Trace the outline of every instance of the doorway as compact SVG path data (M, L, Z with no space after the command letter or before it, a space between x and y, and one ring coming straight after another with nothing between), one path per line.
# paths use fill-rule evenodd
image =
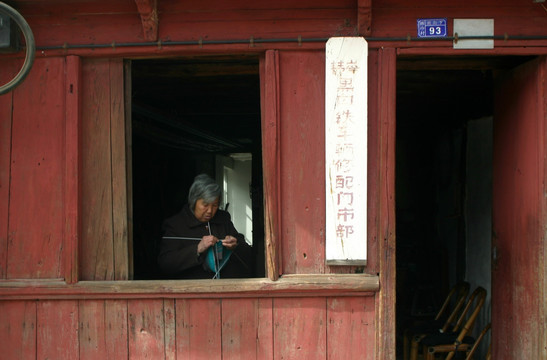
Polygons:
M529 57L403 57L397 59L397 130L396 163L397 301L397 358L402 359L402 335L405 328L415 320L431 318L436 314L449 290L456 282L465 280L471 284L471 291L479 285L487 290L487 299L474 328L475 336L491 319L492 276L491 271L493 179L493 147L495 119L495 83L499 76L530 60Z
M254 273L256 277L264 277L263 213L262 208L262 167L259 59L253 55L234 56L208 56L162 59L131 60L131 108L133 245L134 279L162 279L156 263L162 221L178 212L187 201L188 191L196 175L205 173L214 178L223 190L221 208L230 212L232 219L238 230L252 246L255 257Z

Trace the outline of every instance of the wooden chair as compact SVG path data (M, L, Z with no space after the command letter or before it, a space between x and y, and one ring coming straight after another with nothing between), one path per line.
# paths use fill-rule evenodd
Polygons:
M450 332L426 335L420 338L413 339L411 351L411 360L417 360L418 348L420 344L423 346L423 352L425 360L434 360L437 354L447 353L446 360L454 358L456 352L467 352L476 341L468 335L472 330L479 313L485 301L486 295L486 291L483 287L478 287L470 296L457 322Z
M434 332L445 332L451 326L456 318L468 295L470 287L468 282L462 281L452 287L439 310L433 320L419 322L404 330L403 339L403 354L404 360L409 360L410 341L413 337L423 335Z
M483 329L479 335L477 339L467 354L466 359L467 360L472 360L473 356L477 349L480 344L487 333L491 328L491 323L488 323ZM486 355L484 360L491 360L491 344L490 344Z

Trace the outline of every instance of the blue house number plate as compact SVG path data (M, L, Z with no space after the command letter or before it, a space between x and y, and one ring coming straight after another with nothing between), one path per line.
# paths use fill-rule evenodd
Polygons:
M419 38L442 37L447 37L447 18L432 18L430 19L417 19L417 30Z

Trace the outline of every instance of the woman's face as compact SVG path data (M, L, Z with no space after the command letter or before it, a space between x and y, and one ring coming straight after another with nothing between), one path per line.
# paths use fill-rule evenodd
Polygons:
M219 199L217 198L216 200L210 203L206 202L202 199L197 200L194 211L194 214L197 219L202 222L208 222L216 213L219 207Z

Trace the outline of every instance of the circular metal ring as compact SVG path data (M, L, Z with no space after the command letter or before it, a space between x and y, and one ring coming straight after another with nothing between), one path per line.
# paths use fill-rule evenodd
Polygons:
M9 82L7 84L0 86L0 95L8 92L12 90L22 82L28 74L33 64L35 52L35 43L33 34L31 28L21 14L7 4L0 2L0 11L8 15L14 20L21 30L24 36L26 44L26 54L24 63L18 74Z

